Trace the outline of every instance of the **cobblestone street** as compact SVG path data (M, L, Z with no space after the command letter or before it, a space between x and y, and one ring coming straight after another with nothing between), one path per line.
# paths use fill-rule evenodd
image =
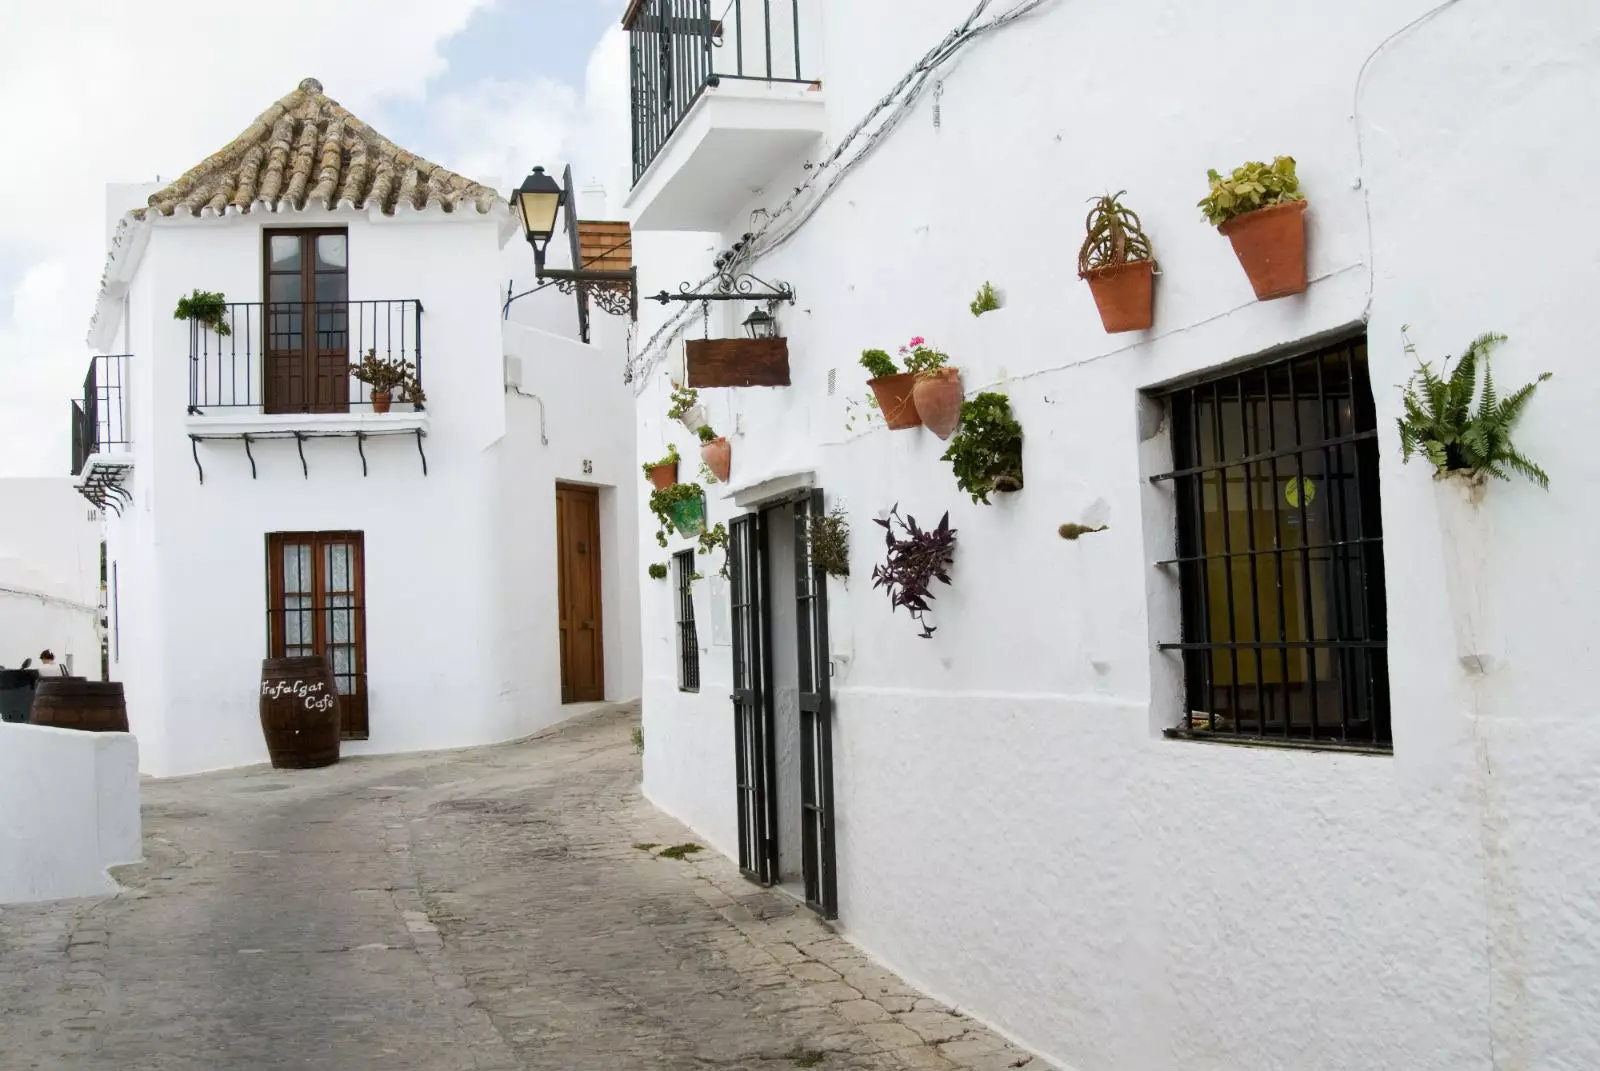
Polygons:
M1043 1068L965 1017L910 990L781 893L750 886L727 860L709 850L674 860L660 851L696 838L641 800L631 734L636 709L601 711L523 743L474 751L353 760L318 771L251 770L145 784L145 863L118 872L125 892L111 898L0 908L0 1069L183 1071L257 1068L601 1071L644 1068Z

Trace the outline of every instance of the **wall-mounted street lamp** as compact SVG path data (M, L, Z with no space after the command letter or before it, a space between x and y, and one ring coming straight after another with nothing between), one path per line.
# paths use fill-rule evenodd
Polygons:
M615 315L628 315L637 320L638 291L636 266L621 271L582 268L578 222L576 218L570 166L564 170L563 180L559 183L536 165L510 199L522 218L526 239L534 251L536 279L541 285L554 282L562 293L578 294L580 327L584 341L588 341L588 319L586 299L592 296L601 308ZM546 253L563 209L573 265L571 269L549 269L545 267ZM513 301L533 290L507 298L506 307Z
M778 324L776 319L767 311L758 307L747 318L743 324L749 338L754 339L772 339L778 337Z

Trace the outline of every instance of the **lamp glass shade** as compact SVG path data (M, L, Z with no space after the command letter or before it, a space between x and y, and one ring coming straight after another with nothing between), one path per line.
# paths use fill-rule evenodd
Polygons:
M540 167L535 167L519 188L516 194L528 241L542 248L549 241L555 229L556 221L563 200L564 190Z

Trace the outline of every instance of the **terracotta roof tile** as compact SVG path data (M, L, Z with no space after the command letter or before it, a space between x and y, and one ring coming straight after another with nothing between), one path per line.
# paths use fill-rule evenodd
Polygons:
M461 205L471 205L484 214L503 199L496 191L440 167L395 145L324 94L321 83L308 77L295 90L268 108L237 138L148 199L149 208L134 213L141 218L150 209L168 217L180 212L195 216L207 209L220 215L230 207L246 213L259 203L273 210L350 204L359 209L374 205L389 214L402 202L420 210L434 204L449 212Z

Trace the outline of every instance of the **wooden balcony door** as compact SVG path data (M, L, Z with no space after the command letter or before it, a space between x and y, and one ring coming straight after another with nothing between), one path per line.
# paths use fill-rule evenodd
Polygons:
M604 700L604 673L600 541L598 492L595 488L557 485L558 598L562 703Z
M351 391L349 371L348 240L345 229L265 230L264 266L265 292L262 386L265 413L318 412L348 412Z
M321 532L317 533L273 533L268 536L269 657L278 658L323 655L334 675L341 713L341 735L348 740L368 738L364 604L364 541L362 532Z

